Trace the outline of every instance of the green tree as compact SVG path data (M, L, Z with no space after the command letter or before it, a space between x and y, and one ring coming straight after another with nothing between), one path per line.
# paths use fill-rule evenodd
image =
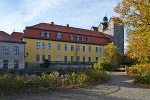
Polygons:
M120 18L114 18L114 21L122 25L123 23L126 29L127 37L127 41L129 45L127 47L128 51L128 55L132 58L135 58L142 59L149 56L150 54L150 38L149 40L150 32L150 0L122 0L114 9L114 11L120 15Z
M113 45L113 41L112 43L109 43L104 49L102 53L102 58L103 60L107 60L109 63L114 64L120 65L122 62L122 55L118 50L117 46Z

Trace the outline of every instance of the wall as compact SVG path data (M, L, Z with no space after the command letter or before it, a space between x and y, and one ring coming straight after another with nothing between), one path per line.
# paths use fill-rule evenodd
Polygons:
M0 68L3 68L3 60L8 60L8 68L14 68L14 60L19 60L19 68L24 68L25 64L24 55L24 50L25 44L15 43L1 42L0 43ZM8 53L9 54L3 54L3 46L8 46L9 49L7 50L9 50ZM14 54L14 46L18 46L19 48L19 54L17 55Z
M42 60L42 56L43 54L46 55L46 59L47 59L47 55L51 55L51 61L57 61L57 55L61 55L61 61L64 61L64 56L67 55L68 57L68 61L71 61L71 55L74 56L74 61L76 61L76 55L79 56L80 56L80 61L82 61L82 57L85 56L86 58L85 60L87 63L89 55L91 58L91 62L96 62L95 57L101 57L101 53L99 53L99 47L105 47L100 45L85 44L79 43L63 42L59 41L45 40L35 39L23 38L23 41L27 42L26 45L25 49L25 53L27 53L28 51L29 55L25 58L25 62L32 63L40 63L44 62ZM36 42L40 42L40 49L36 49ZM36 54L40 54L40 61L36 61ZM46 49L42 49L42 42L45 42L46 44ZM47 43L51 43L51 50L47 49ZM57 44L60 43L61 45L61 50L57 50ZM76 53L76 45L80 45L80 51L77 51ZM67 51L64 50L64 44L67 44L68 46ZM74 45L74 51L71 51L71 45ZM91 52L88 52L88 46L91 46ZM82 46L85 46L85 52L82 51ZM98 47L98 52L96 53L95 51L95 47Z

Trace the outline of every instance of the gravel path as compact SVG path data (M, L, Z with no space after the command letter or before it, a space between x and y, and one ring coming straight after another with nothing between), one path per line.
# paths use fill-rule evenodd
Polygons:
M150 89L147 89L139 86L133 85L131 84L133 80L132 79L134 78L127 76L125 76L123 72L113 72L109 74L111 80L105 83L87 87L78 89L63 90L57 91L42 92L36 93L28 93L16 95L12 95L8 97L2 98L0 98L0 99L5 100L150 100Z

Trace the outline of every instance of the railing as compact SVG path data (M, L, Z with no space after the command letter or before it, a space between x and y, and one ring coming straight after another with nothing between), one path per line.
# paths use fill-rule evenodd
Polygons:
M66 65L64 64L70 65L74 65L87 64L94 64L96 62L78 62L74 61L76 62L66 61L68 62L62 61L50 61L50 64L62 64Z

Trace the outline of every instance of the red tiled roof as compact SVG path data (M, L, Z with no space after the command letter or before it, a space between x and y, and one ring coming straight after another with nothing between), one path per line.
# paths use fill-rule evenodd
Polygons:
M89 30L77 28L70 27L58 25L51 24L45 23L42 23L28 27L26 27L24 35L21 37L25 38L29 38L44 39L50 40L65 41L71 42L88 43L97 44L101 44L105 45L109 43L109 38L104 35L103 33L96 31ZM44 37L41 37L41 31L44 31L44 33L48 32L50 33L50 37L46 37L46 33ZM59 31L62 35L62 39L60 39L56 38L56 33L58 33ZM90 37L90 42L87 42L87 37ZM73 37L73 40L70 40L70 35L74 36ZM76 36L79 36L79 41L76 40ZM84 41L81 41L81 37L84 36Z
M101 32L88 30L79 28L69 27L59 25L44 23L40 23L32 26L29 27L34 28L46 30L60 31L61 32L74 33L84 35L86 35L99 37L109 38L107 37L102 33Z
M14 37L3 31L0 31L0 41L5 42L10 42L23 43L27 43L23 41Z
M12 36L18 39L22 39L21 38L23 34L24 33L18 32L12 32L11 36Z

